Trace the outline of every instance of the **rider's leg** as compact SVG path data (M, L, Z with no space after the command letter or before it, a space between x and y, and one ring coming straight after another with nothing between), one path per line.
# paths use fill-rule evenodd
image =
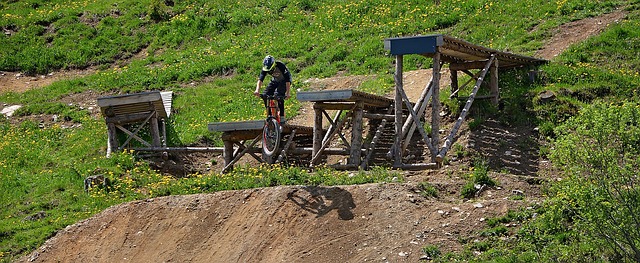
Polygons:
M278 99L279 112L280 116L280 123L284 125L286 121L285 116L285 106L284 101L285 103L284 97ZM286 87L284 82L279 85L278 85L276 93L275 92L276 96L280 95L280 96L284 96L285 93L286 95Z
M263 94L267 96L272 96L275 94L277 85L276 87L273 82L270 82L265 89L265 90ZM266 98L263 98L264 104L267 111L266 113L267 117L270 116L268 105Z

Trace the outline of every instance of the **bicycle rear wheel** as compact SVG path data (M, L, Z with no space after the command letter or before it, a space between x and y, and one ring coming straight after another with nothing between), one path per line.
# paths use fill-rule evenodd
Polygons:
M274 163L277 158L279 145L280 145L281 137L280 129L278 121L274 117L269 117L266 121L265 125L263 128L263 136L262 147L263 157L262 155L264 161L271 164Z

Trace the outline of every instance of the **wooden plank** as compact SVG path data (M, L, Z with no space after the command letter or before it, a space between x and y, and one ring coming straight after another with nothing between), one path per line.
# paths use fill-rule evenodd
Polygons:
M381 96L366 93L355 90L324 90L326 91L321 91L303 92L297 93L297 99L301 101L322 102L350 102L363 101L366 107L386 107L390 105L393 101L391 99Z
M216 122L208 124L208 130L213 132L214 131L222 132L237 131L258 130L262 130L265 122L264 120L252 120L250 121L224 122Z
M153 91L151 92L146 92L131 94L119 95L113 96L101 97L97 99L98 105L100 107L106 107L123 105L158 101L162 101L161 93L157 91Z
M98 98L98 105L101 109L102 114L109 117L132 114L149 111L157 110L159 118L164 118L168 117L168 113L170 110L165 109L165 105L161 93L157 91L152 92L145 92L141 93L112 96Z
M324 91L301 92L297 93L296 98L300 101L308 101L313 102L324 101L347 100L353 98L353 90L326 90Z

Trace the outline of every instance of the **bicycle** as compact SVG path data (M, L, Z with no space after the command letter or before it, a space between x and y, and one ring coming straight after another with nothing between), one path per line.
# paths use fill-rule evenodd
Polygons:
M259 94L261 98L266 101L267 118L263 127L262 150L262 157L265 162L272 164L277 160L278 151L282 137L282 126L280 125L279 104L278 106L279 101L285 97L270 95Z

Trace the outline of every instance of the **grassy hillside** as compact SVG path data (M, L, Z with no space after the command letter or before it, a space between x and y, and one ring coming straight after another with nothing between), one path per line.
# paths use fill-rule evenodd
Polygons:
M533 56L560 24L625 8L629 12L626 19L586 42L574 45L551 63L541 68L545 73L544 79L534 83L527 82L518 71L505 72L501 78L505 107L501 115L506 123L531 122L538 124L543 135L564 145L584 126L583 119L611 120L600 115L602 106L587 105L607 105L634 116L640 84L640 4L637 0L487 1L442 0L437 6L431 1L341 1L337 0L203 1L28 0L0 2L0 70L37 75L67 69L92 69L95 73L77 79L60 81L38 90L0 94L0 103L24 105L16 115L56 114L79 125L71 129L58 125L42 128L34 120L15 123L0 117L0 260L8 261L35 248L58 229L88 217L113 204L148 197L280 184L340 184L390 180L395 175L380 171L355 177L329 171L312 174L296 168L265 167L240 169L227 177L212 175L193 175L179 179L162 176L128 153L117 154L111 159L104 158L106 137L103 119L91 117L87 110L59 102L66 95L91 91L104 95L153 90L172 90L175 94L173 115L169 121L171 145L186 145L205 139L221 145L220 135L207 132L208 122L255 119L262 115L262 108L251 94L262 58L269 53L288 64L294 75L294 89L305 89L305 79L333 76L338 73L374 75L378 78L367 84L381 94L392 89L393 58L385 54L382 43L384 38L420 34L444 33L495 49ZM514 260L569 260L566 251L579 250L585 257L616 259L617 249L595 249L606 243L590 223L600 219L597 214L582 215L572 209L569 217L562 208L580 198L574 188L584 181L556 187L550 194L551 203L542 221L534 221L523 230L522 239L484 254ZM92 192L88 195L82 192L82 178L97 173L105 174L113 181L112 188ZM569 147L558 147L551 155L561 161L573 161L563 166L576 175L596 173L577 169L586 159L566 157L565 152L579 152ZM430 62L421 57L407 56L404 66L410 69L429 67ZM541 103L534 95L547 89L559 95L553 103ZM638 159L634 140L620 145L625 151L625 160ZM631 201L638 196L637 184L629 186L623 182L621 187L631 189ZM635 131L637 123L633 121L616 131ZM41 212L47 213L43 220L24 220ZM295 114L299 107L292 99L287 110ZM515 247L523 256L508 251ZM628 162L630 168L639 168L636 163ZM575 218L592 218L582 222Z

